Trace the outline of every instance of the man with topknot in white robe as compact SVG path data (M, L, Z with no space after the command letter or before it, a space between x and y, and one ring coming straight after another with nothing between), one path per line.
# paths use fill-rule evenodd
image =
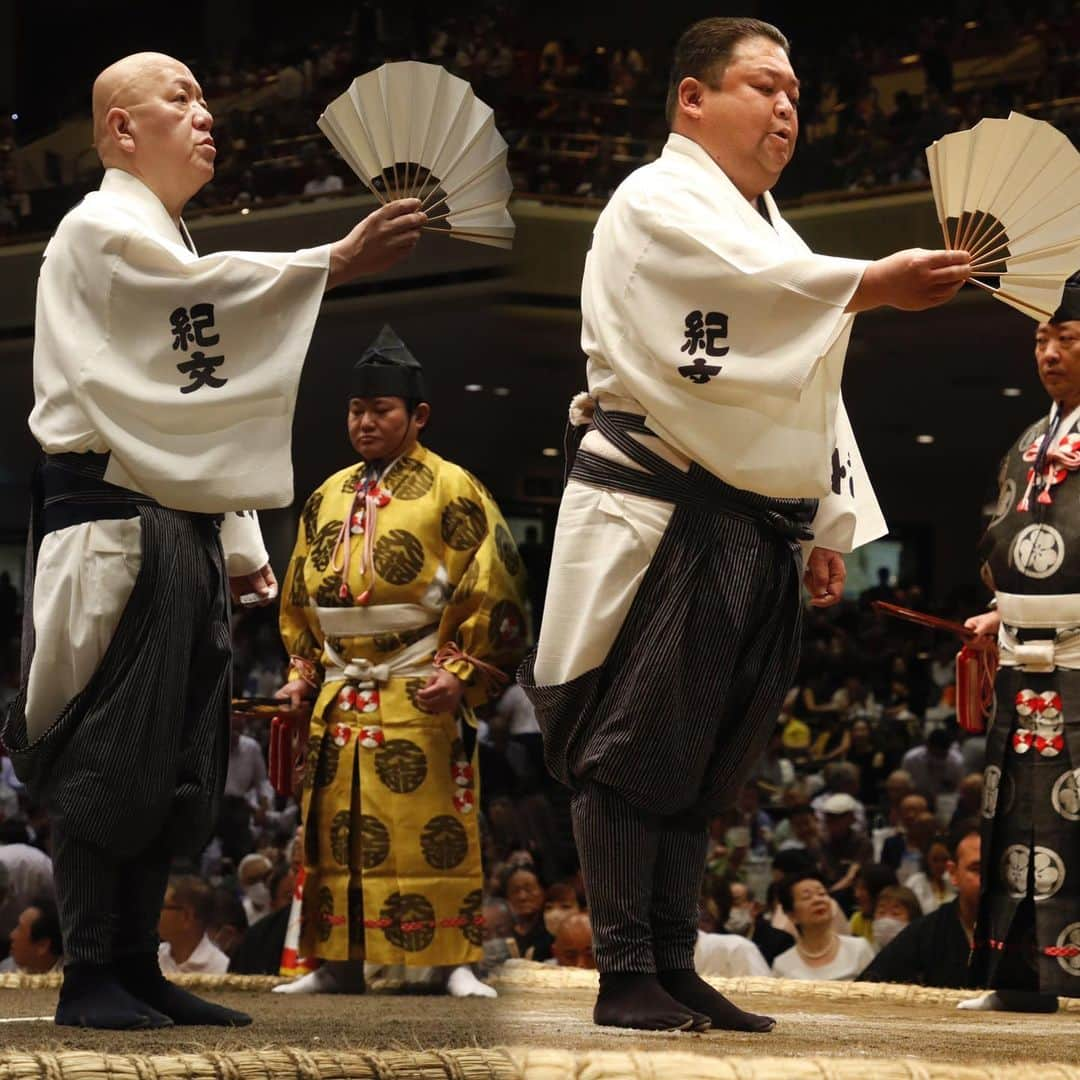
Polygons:
M36 477L33 595L28 594L22 689L6 718L3 736L27 788L51 811L56 889L68 962L56 1016L57 1024L104 1028L146 1028L182 1024L243 1025L251 1018L202 1000L163 980L157 965L157 923L172 855L198 853L215 821L227 764L230 650L227 595L267 603L277 590L253 511L292 503L291 428L300 373L325 289L389 268L414 247L425 219L417 199L390 203L373 212L336 243L293 253L227 252L199 258L180 216L185 205L214 174L213 121L197 81L185 64L162 54L140 52L102 71L93 87L94 142L106 172L101 186L65 217L46 249L38 285L31 429L47 456Z

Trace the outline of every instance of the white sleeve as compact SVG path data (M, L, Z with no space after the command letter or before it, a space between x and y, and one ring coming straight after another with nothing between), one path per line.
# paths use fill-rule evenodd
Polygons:
M70 310L72 316L51 329L57 360L88 418L112 452L106 480L134 487L172 508L208 513L286 505L292 500L291 430L298 382L324 291L329 263L329 246L292 253L224 252L196 258L140 229L118 230L115 220L90 214L68 216L64 248L46 261L39 283L52 311ZM87 335L80 311L89 312L104 332Z
M836 446L831 463L832 479L830 490L822 497L812 525L815 540L810 544L804 544L804 552L813 547L823 547L846 553L887 534L888 528L861 457L842 399L838 403L836 422Z
M257 514L254 510L224 514L220 531L220 538L225 556L228 575L234 577L251 574L261 569L269 563L269 556L263 541Z
M618 353L611 358L616 371L633 395L670 427L678 424L677 415L660 415L648 386L659 381L678 394L668 400L675 411L679 399L725 403L746 393L798 400L820 361L848 324L845 308L857 288L867 264L863 261L800 253L776 260L739 239L739 231L684 218L680 207L650 205L628 206L625 212L641 215L649 237L627 280L623 308L630 333L647 361L622 367ZM683 369L697 363L720 368L719 375L702 384L692 381ZM702 326L686 322L695 311L702 315ZM710 311L724 317L708 325Z
M731 973L733 977L747 976L752 977L769 977L771 973L769 967L759 949L751 940L739 938L737 949L733 949L731 960Z

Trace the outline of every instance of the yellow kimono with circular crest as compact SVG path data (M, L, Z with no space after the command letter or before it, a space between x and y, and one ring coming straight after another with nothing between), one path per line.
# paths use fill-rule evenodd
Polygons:
M490 493L470 473L418 445L377 479L382 504L376 511L372 566L361 572L365 534L351 534L348 581L342 581L342 551L334 549L364 471L364 463L336 472L313 493L305 505L282 592L281 633L287 651L315 664L321 683L312 716L303 799L305 881L301 944L304 955L330 960L354 959L421 966L454 965L478 961L482 954L482 874L478 826L478 783L475 741L469 754L462 735L491 697L491 686L468 659L449 660L444 666L467 684L458 716L424 712L415 695L435 669L430 665L437 648L453 642L468 656L511 672L526 648L523 565L509 530Z

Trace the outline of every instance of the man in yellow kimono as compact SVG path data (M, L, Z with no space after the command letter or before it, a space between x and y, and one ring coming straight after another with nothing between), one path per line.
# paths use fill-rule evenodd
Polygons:
M387 326L354 368L349 393L348 433L362 461L330 476L307 500L283 591L281 633L291 658L289 681L278 696L314 699L304 798L305 877L302 948L324 962L318 970L288 986L295 992L337 992L363 988L361 962L445 968L451 994L495 994L476 979L468 966L482 958L482 903L474 714L525 650L524 572L514 541L492 497L472 475L420 445L418 438L430 415L421 367Z

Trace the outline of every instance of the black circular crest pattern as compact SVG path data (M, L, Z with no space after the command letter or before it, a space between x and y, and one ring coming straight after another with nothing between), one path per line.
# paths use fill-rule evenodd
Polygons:
M459 910L459 917L467 920L461 928L464 937L473 946L480 947L483 943L483 926L482 911L483 897L482 890L476 889L466 895Z
M422 749L413 742L402 739L393 739L386 742L375 754L375 768L378 778L388 789L397 794L407 794L417 789L425 780L428 768L427 759Z
M525 625L523 613L516 604L508 600L500 600L495 605L491 613L488 631L489 642L495 649L506 649L518 647L524 644L524 633Z
M420 712L427 712L418 699L418 692L426 685L427 679L418 677L407 679L404 687L406 695L411 704Z
M500 522L495 529L495 539L497 552L501 562L512 576L516 576L521 568L521 560L515 543L510 533Z
M308 546L312 545L316 538L318 530L318 517L323 501L323 496L321 492L317 491L310 496L305 505L302 514L302 521L304 530L305 540Z
M334 548L341 530L342 522L338 520L326 523L320 530L310 545L309 558L314 566L320 573L325 572L330 563Z
M361 840L361 856L363 869L370 870L380 865L389 855L391 842L389 832L386 826L374 816L368 815L362 815L360 820Z
M423 828L420 839L421 852L428 864L437 870L449 870L463 862L468 852L468 836L464 827L457 818L447 815L439 815L428 822Z
M322 739L321 735L313 734L309 736L306 749L305 768L305 776L309 784L313 783L313 779L316 773L321 745Z
M322 886L318 894L318 934L320 941L325 942L329 940L333 928L334 906L333 894L328 887Z
M392 924L383 931L391 944L407 952L418 952L428 947L435 937L435 912L431 904L423 895L413 893L403 894L396 892L389 896L380 912L380 919L392 919Z
M397 633L388 632L374 635L372 643L376 651L384 653L393 652L401 647L401 639Z
M374 554L375 568L379 575L392 584L401 586L407 584L416 578L423 566L424 560L424 551L420 540L406 530L395 529L379 539L375 545Z
M342 575L338 571L321 580L315 595L316 606L323 607L353 607L353 598L348 588L344 597L341 595Z
M357 945L363 945L365 935L364 918L363 893L361 888L350 888L347 893L348 913L348 936L350 944Z
M483 508L477 503L467 498L461 497L450 502L443 511L441 519L441 533L443 541L451 548L458 551L467 551L479 545L486 536L488 528L486 515Z
M383 484L396 498L408 501L417 499L428 493L434 485L434 473L423 463L411 458L404 458L397 463L384 479Z
M452 600L456 603L464 602L471 598L479 580L480 568L478 559L472 559L465 573L459 582L453 594Z
M331 823L330 837L332 854L334 859L339 865L348 866L350 850L350 811L341 809L334 817Z
M318 787L327 787L333 782L336 776L340 757L340 749L331 738L325 737L321 741L321 746L314 775L314 784Z
M307 606L309 597L304 575L305 557L300 555L293 562L291 586L289 596L289 602L291 606L298 608Z

